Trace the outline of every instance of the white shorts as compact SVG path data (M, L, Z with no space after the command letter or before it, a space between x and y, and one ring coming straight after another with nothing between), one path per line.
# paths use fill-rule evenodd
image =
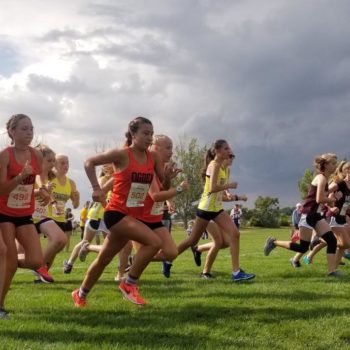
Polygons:
M311 230L313 230L313 226L312 228L306 221L306 218L307 214L302 214L300 220L298 224L299 227L303 227L307 228Z
M333 228L333 227L337 228L341 228L347 226L347 223L343 224L341 224L337 223L336 219L333 215L333 217L331 217L330 223L330 227Z
M111 232L107 229L107 228L103 219L101 219L98 229L96 233L99 234L99 233L103 233L107 234Z

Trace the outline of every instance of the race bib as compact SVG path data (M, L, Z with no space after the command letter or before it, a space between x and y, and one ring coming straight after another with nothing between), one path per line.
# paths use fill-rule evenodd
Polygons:
M32 216L35 221L40 221L48 217L48 206L42 206L39 201L35 201L35 210Z
M164 203L162 202L154 202L153 207L152 205L151 215L156 215L154 216L161 215L163 214Z
M57 201L53 204L52 205L52 210L53 216L59 217L60 216L64 216L65 214L65 202L61 201Z
M31 201L31 197L33 192L33 184L24 185L20 184L15 189L11 191L8 198L7 205L10 208L14 208L21 209L30 208Z
M140 207L144 206L144 201L148 192L150 185L148 184L136 183L132 183L129 192L126 205L128 207Z

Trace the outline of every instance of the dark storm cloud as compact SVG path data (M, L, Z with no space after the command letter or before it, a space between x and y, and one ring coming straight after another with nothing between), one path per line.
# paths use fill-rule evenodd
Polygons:
M260 194L279 197L282 205L294 205L299 199L297 183L306 168L311 168L314 155L330 151L348 157L348 121L350 109L350 48L348 44L350 3L344 0L337 1L335 6L324 0L268 1L263 4L259 1L120 1L116 3L110 1L88 2L81 10L82 15L93 20L93 24L78 29L72 25L62 29L54 28L38 38L44 44L66 44L61 57L77 59L69 79L64 82L36 74L29 76L27 87L40 95L51 94L59 100L63 97L71 98L79 109L77 113L84 116L84 128L93 140L93 132L105 135L107 139L123 136L127 123L124 119L137 114L151 116L156 129L173 137L184 134L197 138L201 144L209 144L217 138L227 138L237 154L232 175L239 183L241 192L250 194L251 199ZM95 56L103 57L107 63L103 69L94 61ZM71 120L73 131L77 130L83 120ZM95 44L90 46L80 42Z

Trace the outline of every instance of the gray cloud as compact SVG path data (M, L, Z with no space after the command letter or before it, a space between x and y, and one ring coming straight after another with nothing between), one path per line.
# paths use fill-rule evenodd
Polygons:
M88 25L77 27L56 23L32 40L40 46L57 51L57 56L73 62L68 80L58 80L48 75L33 72L27 76L26 89L17 88L11 95L0 96L1 114L8 115L17 110L27 111L34 116L40 132L61 146L62 140L74 140L73 172L87 186L78 158L95 151L96 145L106 140L112 145L121 143L128 122L134 115L144 115L152 119L156 131L168 134L176 141L181 134L197 138L201 144L209 144L217 138L227 138L238 155L231 175L240 182L240 191L247 192L251 199L260 194L279 197L282 205L292 205L299 200L297 182L306 168L311 167L314 155L330 151L349 158L347 151L349 103L349 80L350 60L348 40L350 26L347 16L350 9L349 1L341 0L332 8L326 0L297 1L265 1L263 7L259 1L150 1L146 4L136 1L122 1L115 5L112 1L84 2L79 14L90 21ZM72 149L63 144L62 149L68 152Z

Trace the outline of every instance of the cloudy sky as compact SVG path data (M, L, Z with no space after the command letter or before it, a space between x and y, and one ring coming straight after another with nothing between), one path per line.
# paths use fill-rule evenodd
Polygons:
M121 145L129 121L138 114L151 118L156 132L170 135L176 144L180 137L196 138L200 145L211 144L216 138L227 138L237 155L231 177L239 183L239 193L247 193L251 205L258 195L278 197L282 206L292 206L300 199L297 184L305 169L312 167L314 155L330 151L349 158L350 63L349 24L350 2L346 0L201 0L124 0L47 0L0 0L0 81L1 146L6 145L5 123L12 114L25 113L31 117L36 130L36 137L49 145L58 153L68 153L71 163L70 177L75 180L82 194L82 200L89 200L90 190L82 165L85 158L103 148Z

